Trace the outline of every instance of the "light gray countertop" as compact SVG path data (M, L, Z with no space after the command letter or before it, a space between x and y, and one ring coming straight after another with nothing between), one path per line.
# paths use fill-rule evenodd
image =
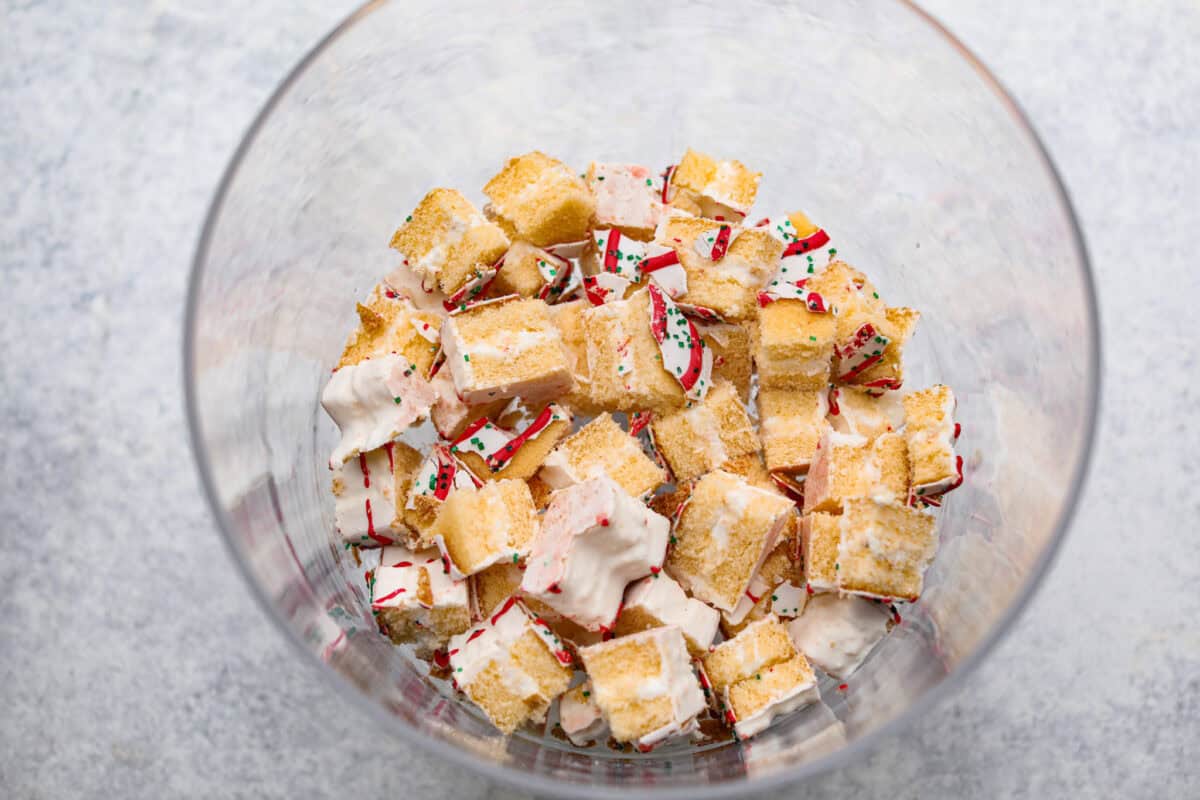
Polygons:
M457 798L510 796L422 755L417 769L387 742L372 741L365 718L339 702L260 612L230 562L201 497L185 434L180 371L181 318L187 269L208 199L242 132L276 83L312 44L354 6L354 2L5 2L0 7L0 414L3 430L0 560L0 797L320 796ZM1200 779L1200 559L1194 521L1200 516L1200 381L1190 344L1200 281L1193 240L1200 222L1200 6L1192 2L992 3L937 0L927 5L993 68L1030 114L1061 170L1085 227L1100 289L1105 339L1105 394L1098 446L1082 507L1050 577L1009 637L957 694L856 765L826 774L793 796L874 798L1195 796Z

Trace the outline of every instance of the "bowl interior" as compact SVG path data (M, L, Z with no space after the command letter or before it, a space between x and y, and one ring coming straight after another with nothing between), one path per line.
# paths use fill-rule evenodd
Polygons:
M204 482L234 557L274 618L350 699L366 708L380 727L509 783L559 794L606 795L630 786L691 796L732 792L798 778L853 753L877 730L941 693L993 643L1039 579L1074 504L1091 439L1098 379L1095 309L1082 245L1061 188L1030 130L988 75L930 21L906 4L744 3L462 4L449 13L440 2L369 5L323 43L282 86L238 152L212 208L197 255L187 322L186 381L193 437ZM454 186L482 205L480 188L509 156L539 148L583 170L592 158L667 166L688 146L743 161L764 173L756 213L804 210L833 235L844 258L868 273L891 304L917 307L924 316L906 355L908 387L948 382L958 394L967 481L942 511L940 551L921 600L842 692L826 679L821 704L791 716L749 743L670 747L644 756L602 748L583 755L553 738L522 734L504 739L374 632L359 564L334 541L327 458L336 434L316 401L354 321L354 304L398 264L387 243L392 231L429 187Z

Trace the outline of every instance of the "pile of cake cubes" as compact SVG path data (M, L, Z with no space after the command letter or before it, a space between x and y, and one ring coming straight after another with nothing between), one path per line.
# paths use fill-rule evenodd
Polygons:
M369 605L381 632L425 658L505 734L521 726L556 725L578 746L607 739L646 751L674 737L697 736L700 719L719 720L737 738L753 737L781 716L819 700L818 671L845 681L898 622L895 603L916 601L937 546L935 510L963 480L953 393L944 385L905 391L903 353L920 315L912 308L888 305L865 274L841 259L828 234L799 210L757 219L749 216L761 176L741 164L691 151L661 173L640 165L592 163L583 174L538 151L511 159L483 188L482 211L458 190L436 187L424 197L391 238L401 262L357 307L358 320L320 400L341 432L330 461L337 535L348 549L378 548L378 565L368 572ZM418 450L408 444L416 427L436 431L433 444Z

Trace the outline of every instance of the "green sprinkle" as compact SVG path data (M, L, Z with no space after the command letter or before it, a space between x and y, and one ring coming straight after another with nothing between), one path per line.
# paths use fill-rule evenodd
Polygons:
M597 180L601 181L605 180L605 177L603 176L597 176Z
M469 362L470 360L469 354L464 354L464 356L463 357L465 362Z
M512 560L514 564L518 563L519 557L518 553L514 553L512 559Z
M581 695L585 698L590 697L591 692L589 691L583 691Z
M879 296L877 292L872 292L873 296L875 299L879 299Z
M413 218L412 215L408 215L405 220L407 222L411 222Z
M403 401L401 397L394 397L393 399L395 404L399 404Z
M810 335L809 338L811 341L815 342L817 341L817 337Z
M652 186L652 179L648 178L645 180L647 186Z

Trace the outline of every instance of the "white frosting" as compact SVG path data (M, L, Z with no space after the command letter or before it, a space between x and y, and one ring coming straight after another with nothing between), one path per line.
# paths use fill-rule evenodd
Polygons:
M936 481L913 485L912 491L919 496L935 496L948 490L958 482L958 460L955 450L955 427L954 416L956 408L956 399L952 392L947 389L943 394L941 412L941 422L933 424L913 424L917 421L910 421L905 431L906 437L910 443L910 451L926 452L931 448L936 448L941 457L941 466L939 471L948 476Z
M726 493L710 532L710 537L720 557L728 547L730 530L745 516L746 512L761 491L752 486L742 484L736 486Z
M794 373L804 377L815 378L826 376L830 368L831 360L830 355L817 355L815 356L784 358L769 358L768 363L771 371L777 373Z
M655 227L662 213L660 191L652 171L642 165L593 163L590 172L591 178L589 184L596 198L596 223L602 225L609 225L643 229Z
M691 435L692 444L703 452L705 461L709 468L716 468L729 459L728 452L720 436L721 428L718 419L711 406L701 403L683 412L684 421Z
M712 384L713 352L704 343L695 325L683 316L682 312L672 299L652 282L647 288L649 295L650 326L661 356L662 367L679 382L688 400L702 400ZM695 367L696 373L692 374L694 356L699 353L699 364ZM655 326L660 326L663 333L661 340Z
M776 717L782 716L818 701L820 697L815 678L793 685L780 692L752 714L736 720L734 727L735 732L739 738L745 739L764 731Z
M571 742L578 746L583 746L604 736L607 729L607 725L593 696L592 682L588 681L577 688L566 692L560 697L559 714L560 725Z
M444 438L451 439L455 430L467 420L471 413L470 408L459 396L450 369L442 368L429 380L436 397L431 409L431 418L439 434Z
M558 492L545 512L540 530L532 544L521 586L522 592L541 601L569 619L590 630L611 628L620 607L624 590L628 583L661 567L669 534L670 522L628 494L608 477L596 477Z
M602 305L606 303L623 300L626 292L632 284L630 279L611 272L601 272L594 275L583 278L587 299L594 305Z
M500 471L525 444L538 438L555 421L571 420L569 412L554 403L544 409L536 418L521 418L512 430L505 430L485 418L482 425L470 425L451 447L452 452L459 453L471 452L481 457L494 472Z
M693 650L705 650L710 646L716 634L720 618L719 612L702 602L688 596L679 584L662 571L629 585L625 595L625 610L640 609L665 625L673 625L678 627Z
M843 679L849 677L863 662L875 646L888 633L891 614L885 605L861 597L820 594L810 598L803 614L788 624L788 631L797 649L804 653L814 664L833 677Z
M552 489L562 489L581 482L592 476L576 469L572 462L566 449L560 445L547 456L539 472L539 478ZM602 472L602 466L598 468L586 472Z
M533 676L523 670L511 654L512 647L527 632L536 630L528 613L520 603L513 603L466 632L451 638L448 648L451 676L460 688L467 689L488 665L495 665L505 689L516 697L524 699L538 696L541 692L539 684ZM539 640L546 642L540 635Z
M864 323L855 332L850 340L835 344L835 352L839 358L838 379L852 378L871 365L880 361L891 340L870 323Z
M673 249L654 242L645 244L645 253L647 262L642 262L642 274L647 275L653 280L672 298L677 298L686 293L688 287L686 271L675 256L674 263L664 266L648 265L648 260L675 253Z
M334 481L341 485L335 497L335 526L343 541L360 545L387 544L394 540L392 525L396 510L394 467L389 445L361 454L336 468Z
M832 414L833 403L827 403L827 414L831 425L839 432L863 435L870 430L889 427L896 431L905 423L902 391L888 391L877 397L871 396L867 404L848 402L845 398L856 390L833 387L829 392L838 408L838 414Z
M450 473L450 481L446 492L446 496L452 491L463 488L475 488L476 483L468 469L464 467L450 454L449 449L439 445L431 449L420 466L409 490L405 507L410 510L416 507L415 499L417 495L436 495L436 483L438 475L443 469Z
M407 264L402 264L384 278L384 283L400 297L408 299L417 309L426 310L435 310L441 313L445 313L444 304L446 297L441 291L435 288L428 288L423 285L421 278Z
M771 609L777 616L785 618L793 618L802 614L806 607L809 595L805 586L799 586L789 581L785 581L772 590L772 602Z
M726 622L733 625L740 625L758 602L765 596L770 596L769 611L779 617L791 618L799 615L804 609L808 596L806 587L795 585L786 580L774 587L764 579L760 573L756 573L737 604L732 611L720 612Z
M341 438L330 459L330 467L335 468L359 453L376 449L393 440L411 425L427 415L435 399L434 390L424 378L412 372L410 363L401 356L395 354L365 360L357 364L340 368L333 375L322 394L321 404L341 430Z

